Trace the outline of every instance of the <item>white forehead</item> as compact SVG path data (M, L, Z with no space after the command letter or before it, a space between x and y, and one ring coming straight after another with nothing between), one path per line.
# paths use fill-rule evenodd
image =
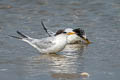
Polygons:
M73 29L71 28L67 28L63 31L68 32L73 32Z

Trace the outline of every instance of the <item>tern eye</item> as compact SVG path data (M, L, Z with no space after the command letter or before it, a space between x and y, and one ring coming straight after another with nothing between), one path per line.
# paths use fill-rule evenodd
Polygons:
M68 32L64 32L62 33L66 33Z

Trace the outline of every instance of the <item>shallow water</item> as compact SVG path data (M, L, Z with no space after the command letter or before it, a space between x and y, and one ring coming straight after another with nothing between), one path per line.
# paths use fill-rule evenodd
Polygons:
M120 42L120 1L118 0L63 0L0 0L0 56L0 80L60 80L58 79L65 80L77 80L84 79L79 76L80 72L85 72L89 73L90 77L85 79L90 80L119 80L120 78ZM87 45L79 45L79 47L76 47L76 45L73 45L77 48L70 47L72 46L67 46L67 49L64 50L57 55L53 54L49 55L44 54L46 55L39 54L39 52L35 49L28 45L28 44L18 40L11 38L7 36L8 34L13 35L17 35L15 31L18 30L25 33L32 37L37 38L41 38L46 37L48 36L43 29L40 23L41 20L43 20L49 30L55 31L59 29L70 27L73 28L77 28L79 27L85 30L89 40L93 42L92 44L85 46Z

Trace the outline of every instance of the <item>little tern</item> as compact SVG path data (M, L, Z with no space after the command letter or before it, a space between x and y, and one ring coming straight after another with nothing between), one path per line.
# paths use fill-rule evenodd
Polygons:
M60 30L55 34L57 35L45 38L39 39L32 38L18 31L15 31L22 37L12 36L10 37L16 38L23 41L28 43L35 48L41 53L49 53L47 54L51 53L55 53L59 52L64 49L67 43L67 39L68 35L73 35L77 33L75 32L72 31L72 32L66 29L64 30Z
M79 28L75 29L69 28L65 29L61 29L59 30L55 33L47 29L42 20L41 22L42 26L46 32L49 36L55 36L59 31L64 30L70 32L76 32L76 34L70 35L68 36L67 41L68 44L72 44L80 42L83 42L89 44L91 43L87 38L84 30L83 30Z

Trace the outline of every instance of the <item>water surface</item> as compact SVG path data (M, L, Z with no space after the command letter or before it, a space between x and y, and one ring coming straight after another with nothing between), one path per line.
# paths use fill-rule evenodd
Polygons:
M91 75L90 76L87 80L119 80L120 78L120 42L120 1L118 0L0 0L0 56L0 80L60 80L58 79L67 80L78 80L83 79L78 75L82 72L87 72ZM35 49L33 48L28 44L19 40L11 38L7 36L8 34L13 35L17 35L15 30L19 30L32 37L37 38L41 38L46 37L48 36L43 29L40 23L41 20L43 20L49 30L56 31L59 29L68 28L66 27L76 28L80 27L80 28L84 29L86 33L89 40L93 42L92 44L88 45L79 45L79 47L75 48L68 47L57 55L54 54L50 55L45 54L45 55L41 54Z

